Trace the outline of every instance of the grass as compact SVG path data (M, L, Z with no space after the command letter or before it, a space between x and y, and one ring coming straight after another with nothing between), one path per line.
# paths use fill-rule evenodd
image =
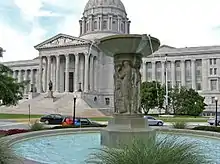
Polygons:
M29 117L29 115L27 114L14 114L0 113L0 119L28 119ZM43 115L31 115L30 118L39 118Z
M131 143L125 146L120 149L110 148L105 147L97 150L99 151L90 155L89 159L85 161L90 164L208 164L208 161L206 160L206 156L201 153L198 145L194 142L190 141L186 141L177 137L171 136L169 137L162 137L155 141L152 139L147 139L144 141L139 141L137 140L131 141Z

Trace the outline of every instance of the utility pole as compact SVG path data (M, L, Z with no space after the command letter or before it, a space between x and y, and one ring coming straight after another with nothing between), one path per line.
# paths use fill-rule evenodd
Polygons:
M167 74L168 70L167 65L167 54L165 54L165 74L164 72L165 76L165 87L166 91L165 100L165 106L166 104L165 110L165 114L168 114L168 78Z

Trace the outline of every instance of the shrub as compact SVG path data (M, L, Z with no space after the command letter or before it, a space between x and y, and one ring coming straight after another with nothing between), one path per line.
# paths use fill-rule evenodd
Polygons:
M8 135L12 135L16 134L29 132L29 130L25 129L9 129L11 130L7 130L5 134Z
M17 157L14 152L9 146L6 142L5 143L3 139L1 139L0 144L0 163L3 164L17 164L22 162L22 160Z
M159 138L156 142L150 138L144 142L136 140L133 141L129 144L121 149L110 148L106 147L99 149L98 148L98 152L91 154L89 158L85 162L92 164L204 164L208 163L205 156L200 151L199 146L195 143L189 141L182 140L176 137L172 136L173 137L163 137Z
M180 121L172 123L173 128L180 129L185 129L187 125L186 122Z
M40 123L36 120L35 122L30 124L29 126L30 126L31 131L35 131L44 130L45 129L44 125Z
M208 131L216 132L220 132L220 127L210 126L196 126L198 127L194 127L193 130L197 130Z

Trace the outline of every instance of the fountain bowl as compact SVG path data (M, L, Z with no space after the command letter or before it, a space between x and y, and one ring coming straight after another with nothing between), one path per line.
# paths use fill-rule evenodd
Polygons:
M160 45L160 41L156 38L150 36L146 34L141 35L137 34L123 34L121 35L114 35L102 38L103 39L98 40L98 46L106 55L111 56L113 57L114 55L121 54L142 54L143 58L152 54L152 51L157 51Z

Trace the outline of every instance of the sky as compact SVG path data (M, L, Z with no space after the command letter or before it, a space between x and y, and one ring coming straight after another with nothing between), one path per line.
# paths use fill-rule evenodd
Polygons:
M179 47L207 46L212 45L220 45L220 9L220 0L134 0L121 0L124 4L129 18L131 21L131 33L136 33L140 34L145 33L158 38L162 43L170 46ZM79 20L81 17L85 6L88 0L0 0L0 47L3 47L6 51L4 54L3 61L27 60L32 59L38 56L38 52L34 48L34 46L59 33L63 33L79 37Z

